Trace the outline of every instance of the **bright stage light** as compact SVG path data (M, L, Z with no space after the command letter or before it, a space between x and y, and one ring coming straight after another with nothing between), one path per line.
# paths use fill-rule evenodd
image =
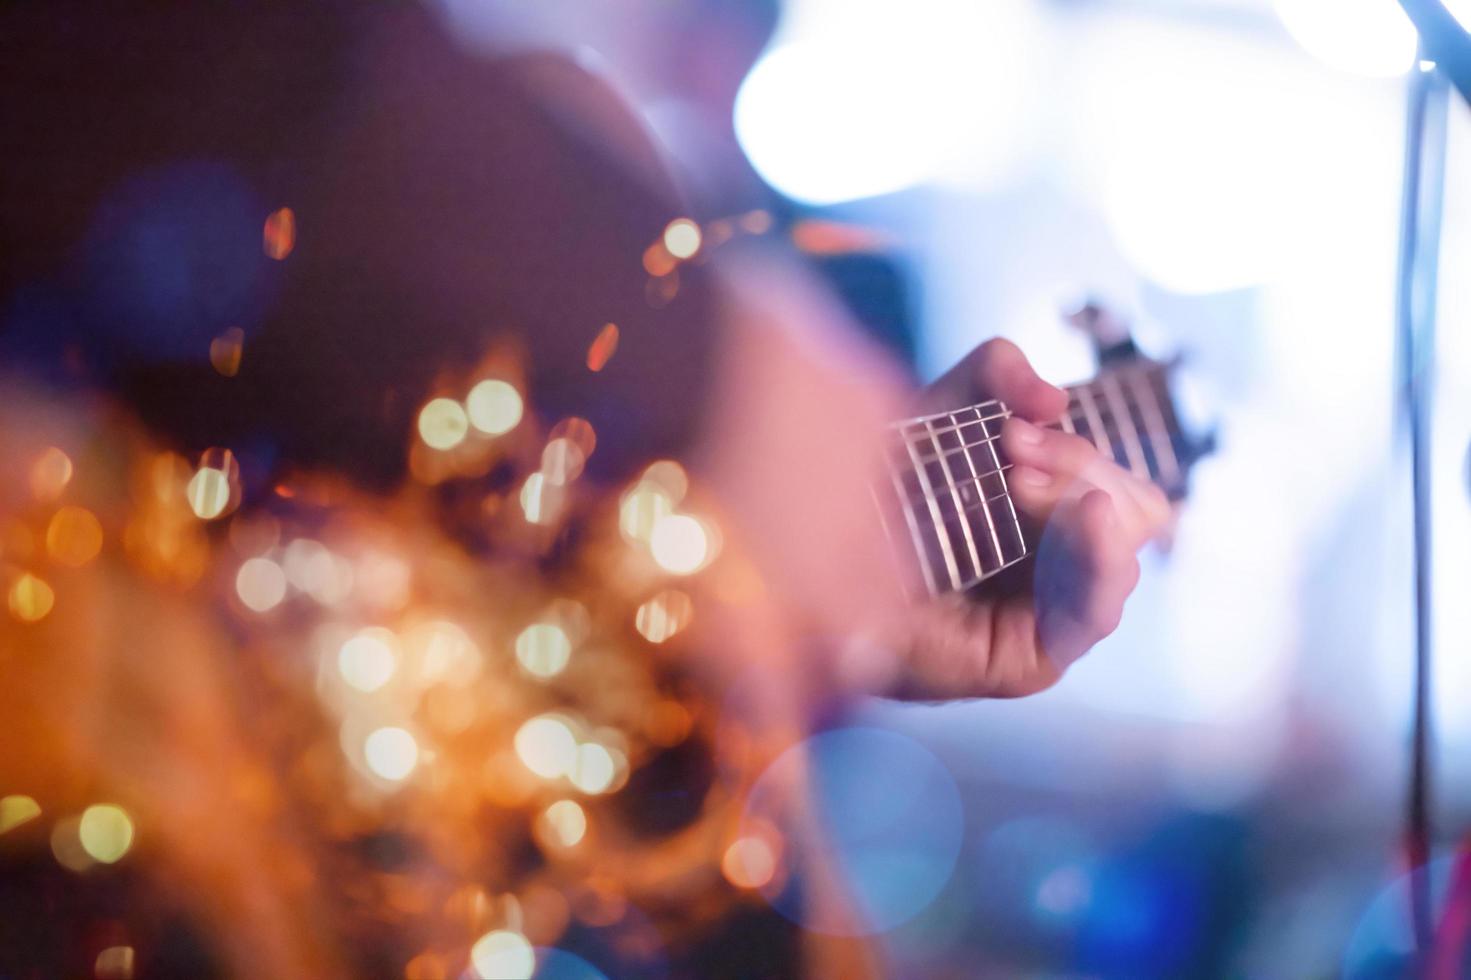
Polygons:
M1416 38L1412 25L1394 0L1275 0L1274 5L1279 19L1298 44L1312 56L1333 68L1371 77L1388 77L1405 73L1415 60Z
M1015 171L1027 144L1023 123L1043 38L1031 6L1019 0L916 0L900 5L874 0L800 0L789 8L775 46L753 69L740 90L735 107L736 132L744 152L765 179L783 193L808 204L833 204L894 192L933 180L958 178L970 184L995 185Z

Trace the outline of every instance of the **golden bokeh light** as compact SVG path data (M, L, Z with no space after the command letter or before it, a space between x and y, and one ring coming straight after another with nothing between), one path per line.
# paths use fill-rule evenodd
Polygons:
M685 628L693 618L693 602L686 593L676 590L667 590L656 595L639 606L635 615L635 625L639 633L653 643L663 643Z
M228 475L222 471L211 467L203 467L196 472L189 482L186 491L191 510L202 520L212 520L224 514L228 508L231 496L231 487Z
M508 382L498 379L487 379L476 384L469 392L466 401L469 422L478 430L489 435L502 435L512 430L522 419L524 412L523 400L517 389Z
M441 397L430 400L420 412L417 423L419 435L425 444L435 450L450 450L461 444L468 434L469 424L465 409L455 400Z
M683 514L670 514L656 521L649 537L650 552L660 568L673 574L682 575L692 574L706 565L712 556L712 544L710 535L703 523L696 518Z
M209 349L209 357L211 364L218 373L225 377L235 377L238 373L241 364L243 353L244 332L239 326L229 328L211 341Z
M761 888L772 880L776 870L776 856L770 844L760 836L745 836L734 841L725 852L721 863L722 871L727 880L737 887L750 889Z
M554 846L566 848L576 846L585 836L588 824L586 813L580 804L571 800L560 800L549 805L541 814L538 824L539 835L543 841Z
M612 785L617 776L618 766L608 748L596 742L587 742L578 746L575 762L568 774L569 779L577 789L590 795L596 795L607 791Z
M242 603L255 612L264 613L279 605L286 596L287 582L284 570L273 560L257 556L242 563L236 575L236 592Z
M390 631L377 627L364 630L345 641L339 649L337 659L338 669L345 682L350 686L364 692L371 692L380 689L392 678L397 666L396 639Z
M536 969L534 950L529 941L520 933L508 930L494 930L480 937L472 946L470 960L476 975L484 980L530 980Z
M566 632L558 625L551 623L535 623L526 627L516 638L515 645L517 660L525 670L539 678L550 678L562 672L569 662L571 651L571 642Z
M54 591L45 581L30 573L23 573L13 583L8 594L9 608L14 616L24 622L36 622L44 618L52 610L55 599Z
M417 624L405 631L402 645L406 654L417 666L418 675L427 683L442 681L458 685L466 684L477 676L481 668L481 651L466 631L454 623L443 620L432 620Z
M619 517L620 532L629 541L637 543L647 543L657 523L663 518L673 513L674 502L664 489L651 483L641 482L626 492L620 500Z
M666 276L675 270L679 261L668 251L661 238L646 249L642 257L642 263L645 270L649 275L657 278Z
M265 253L269 258L279 261L284 260L294 249L296 238L296 220L293 210L288 207L283 207L268 215L263 230L263 246Z
M133 980L135 973L135 951L132 946L116 945L105 948L99 952L94 962L94 980Z
M585 464L585 455L579 446L567 437L559 437L551 440L543 451L540 471L548 482L557 485L565 485L576 479L581 473Z
M364 742L364 757L369 769L377 776L390 781L401 781L409 776L417 766L420 754L417 742L411 733L400 727L389 726L376 729L368 735Z
M133 822L122 808L112 804L98 804L88 807L82 814L78 827L78 837L82 847L91 859L100 863L111 864L121 859L131 847L134 835Z
M554 510L548 489L549 482L543 473L537 472L528 476L521 489L519 499L526 521L535 524L551 524Z
M545 779L553 779L567 774L577 765L579 748L576 736L563 719L548 714L527 720L516 732L514 742L516 753L528 770Z
M79 873L86 871L96 863L84 847L80 837L80 818L76 816L68 816L58 820L53 826L49 841L53 856L59 864L71 871Z
M701 245L701 232L698 224L687 218L678 218L668 224L663 233L663 244L668 253L677 259L689 259L697 253Z
M32 464L29 475L30 488L34 497L41 501L50 501L60 496L72 478L73 472L73 465L69 457L59 448L49 446Z
M689 485L688 475L680 464L672 460L665 459L654 462L646 468L641 481L661 488L675 505L679 504L687 494Z
M282 560L282 566L289 583L324 605L332 605L347 598L353 586L353 573L351 563L335 555L321 543L308 538L298 538L287 545Z
M26 823L40 815L41 808L35 799L29 796L16 794L0 798L0 835Z
M93 560L100 552L103 542L103 530L96 516L84 508L73 506L59 508L48 524L46 535L46 548L52 559L61 564L72 567L81 567Z
M595 429L587 419L575 416L569 416L556 423L549 432L549 440L567 439L581 450L584 457L590 457L595 450L597 441Z
M587 353L586 364L590 371L599 372L604 368L616 351L620 335L619 329L615 323L609 322L604 325L590 345Z

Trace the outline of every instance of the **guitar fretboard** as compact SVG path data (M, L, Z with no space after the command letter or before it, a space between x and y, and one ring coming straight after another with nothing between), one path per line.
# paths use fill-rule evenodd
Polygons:
M1007 485L1008 464L998 445L1002 422L1011 414L1004 404L994 400L957 410L908 419L892 426L898 438L888 458L888 485L875 492L888 535L902 553L905 539L911 543L927 590L932 594L967 590L1029 556L1029 545ZM1194 453L1183 434L1168 389L1165 364L1140 359L1112 367L1093 381L1069 387L1069 409L1049 427L1081 435L1121 466L1160 485L1173 497L1183 494L1187 469Z

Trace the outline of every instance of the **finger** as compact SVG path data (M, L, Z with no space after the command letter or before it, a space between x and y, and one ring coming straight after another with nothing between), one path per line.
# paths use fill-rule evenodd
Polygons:
M1090 490L1078 498L1062 502L1038 549L1033 594L1039 641L1046 655L1063 670L1119 625L1126 598L1138 580L1138 566L1129 537L1118 516L1111 497L1103 491Z
M1035 372L1021 350L1009 340L996 338L981 345L964 358L932 387L933 396L955 404L986 398L1001 400L1014 412L1026 418L1047 421L1060 417L1067 407L1067 393L1042 380Z
M1003 402L1016 414L1035 421L1050 421L1057 418L1067 409L1067 394L1039 377L1020 348L1008 340L997 338L982 345L976 353L975 382L980 391Z
M1033 519L1045 521L1059 501L1070 495L1077 496L1079 479L1091 468L1097 469L1102 457L1091 443L1078 436L1041 428L1021 419L1011 417L1002 426L1001 447L1012 466L1006 482L1015 503ZM1090 481L1084 489L1093 485Z

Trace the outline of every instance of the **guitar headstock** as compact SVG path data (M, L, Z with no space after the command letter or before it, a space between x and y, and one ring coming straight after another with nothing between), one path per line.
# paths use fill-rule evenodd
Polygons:
M1216 432L1193 430L1181 409L1174 378L1184 359L1179 354L1162 361L1146 356L1135 342L1128 321L1098 301L1090 298L1062 312L1065 320L1085 334L1092 343L1099 368L1096 379L1070 388L1069 416L1083 419L1078 429L1121 466L1160 485L1173 501L1186 497L1190 468L1216 448ZM1088 402L1103 408L1090 415Z

